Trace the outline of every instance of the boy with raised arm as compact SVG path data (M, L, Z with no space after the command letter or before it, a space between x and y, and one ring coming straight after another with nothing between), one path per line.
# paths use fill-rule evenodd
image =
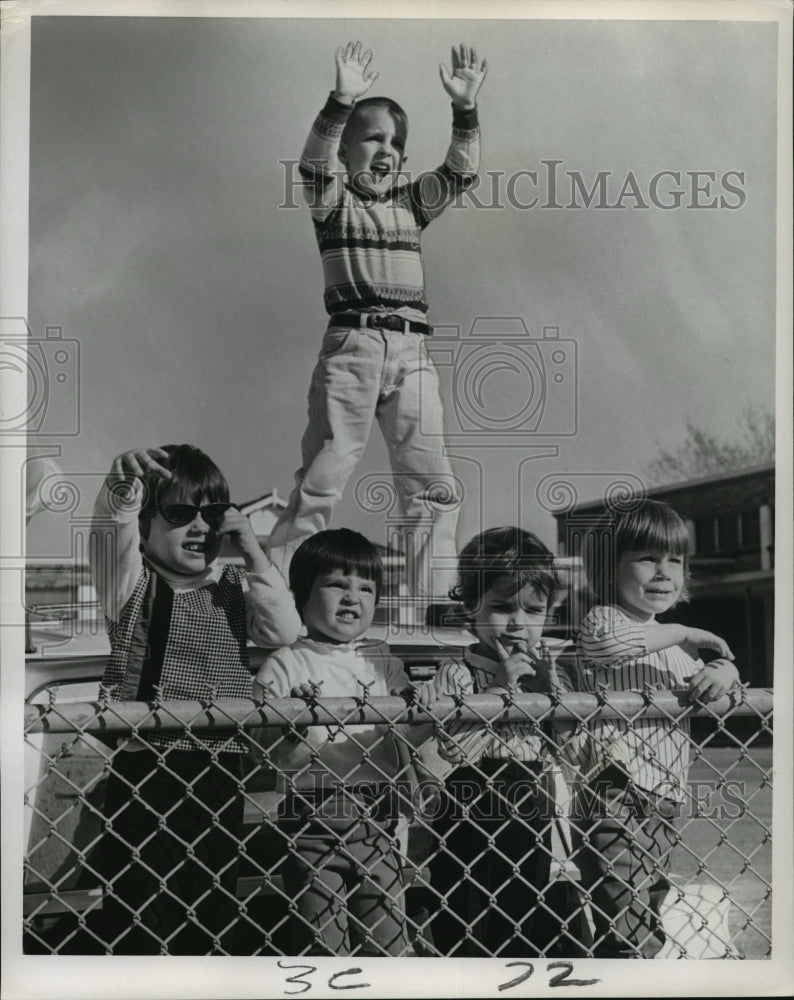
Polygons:
M336 86L313 125L301 156L300 169L322 258L326 306L330 319L309 391L309 420L302 442L302 462L291 497L270 538L269 554L284 572L302 539L328 526L333 509L364 450L374 417L378 420L388 447L400 511L413 540L405 540L411 590L421 595L446 594L454 572L456 529L460 496L444 451L443 414L437 375L427 353L425 339L433 331L428 322L421 251L421 233L463 189L473 183L480 162L476 97L487 70L474 49L463 45L452 49L452 70L440 66L442 84L453 104L452 140L442 166L411 179L402 172L408 123L406 114L396 102L384 97L363 98L379 75L371 69L372 52L352 41L336 52Z

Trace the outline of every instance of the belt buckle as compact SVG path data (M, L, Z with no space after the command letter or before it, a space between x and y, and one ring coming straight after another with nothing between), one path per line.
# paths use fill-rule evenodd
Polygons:
M393 313L361 313L361 322L362 326L378 327L389 330L406 334L411 332L411 321L408 319Z
M390 325L387 327L397 332L402 332L403 334L407 334L411 332L411 321L408 319L393 313L391 314L387 314L385 318Z

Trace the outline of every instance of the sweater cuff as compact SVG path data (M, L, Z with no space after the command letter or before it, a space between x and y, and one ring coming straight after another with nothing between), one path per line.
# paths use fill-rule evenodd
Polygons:
M459 108L452 104L453 112L453 127L465 131L476 129L479 126L477 105L470 109Z
M112 476L108 476L105 480L95 502L93 516L99 519L111 519L119 523L128 523L136 521L143 506L144 492L143 484L140 479L135 479L129 482L125 482L122 477L117 477L114 482Z
M288 599L291 603L292 599L283 576L275 565L271 565L264 573L246 572L246 582L252 599L257 602L271 602L275 599Z
M322 115L335 123L344 124L347 120L356 105L346 105L335 98L333 92L330 92L327 100L321 112Z

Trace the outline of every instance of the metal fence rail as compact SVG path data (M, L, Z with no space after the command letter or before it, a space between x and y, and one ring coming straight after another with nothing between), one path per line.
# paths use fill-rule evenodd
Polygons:
M683 693L650 690L639 693L440 697L430 710L409 704L401 697L316 699L215 700L141 703L109 701L60 702L53 688L44 703L25 708L26 760L25 948L27 952L50 953L501 955L589 956L613 939L628 954L644 955L653 933L664 940L659 957L762 958L771 955L771 690L741 689L710 705L690 704ZM630 782L618 794L584 766L583 749L610 719L637 733L645 719L689 735L690 778L674 820L653 811L668 799L635 795ZM475 730L492 734L505 748L502 758L451 762L438 755ZM511 759L508 725L519 720L537 734L542 750L537 760ZM640 844L656 825L669 840L663 860ZM355 767L330 766L334 747L344 747ZM168 744L187 737L188 752Z

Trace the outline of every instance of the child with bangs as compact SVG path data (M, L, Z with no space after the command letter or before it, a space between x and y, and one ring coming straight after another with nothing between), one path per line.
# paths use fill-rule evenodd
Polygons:
M544 955L561 932L548 891L551 865L551 827L555 817L554 784L549 778L553 764L553 744L536 721L529 719L491 724L461 721L445 723L438 732L438 755L454 766L445 781L441 805L433 827L435 851L430 863L432 893L424 894L435 911L428 924L434 947L440 954L461 957L511 956L518 957ZM458 561L458 580L449 597L462 603L477 641L462 656L442 661L433 681L438 697L490 693L509 695L525 692L547 693L572 686L558 660L559 651L541 637L560 586L551 551L533 534L515 527L500 527L478 534L462 549Z
M229 502L229 489L223 474L207 455L189 444L126 451L115 459L97 499L92 523L91 570L109 633L111 654L102 680L112 701L188 700L251 697L248 641L271 649L296 638L301 624L285 581L261 549L246 516ZM236 886L243 817L242 760L250 746L233 728L174 732L151 731L120 741L112 760L105 801L106 834L101 845L101 868L105 889L102 913L107 944L114 954L208 954L229 952L237 910ZM245 570L218 560L223 536L227 536L245 563Z
M263 731L269 762L277 766L284 797L278 823L289 844L282 871L287 896L294 901L293 954L399 956L408 949L403 902L403 864L395 837L400 813L409 813L417 780L407 741L426 741L429 727L394 726L385 719L382 723L346 723ZM311 704L319 698L402 696L427 707L434 699L430 687L411 684L400 660L390 654L387 644L366 639L380 594L384 569L377 549L366 537L347 528L324 530L306 539L295 553L289 568L289 582L307 633L288 648L277 651L261 666L254 683L255 697L303 698Z
M685 795L689 764L690 731L688 719L641 718L599 720L591 723L580 766L584 781L576 811L584 839L578 858L584 889L590 889L595 930L594 955L599 958L656 957L665 941L658 910L671 885L668 879L672 852L678 840L674 824ZM721 638L705 630L655 620L687 597L689 535L685 523L667 503L646 499L606 517L583 542L583 559L589 582L599 601L582 620L579 637L579 688L589 692L608 691L683 690L691 702L707 702L720 698L740 680L730 649ZM706 665L699 658L699 649L713 650L718 656Z

